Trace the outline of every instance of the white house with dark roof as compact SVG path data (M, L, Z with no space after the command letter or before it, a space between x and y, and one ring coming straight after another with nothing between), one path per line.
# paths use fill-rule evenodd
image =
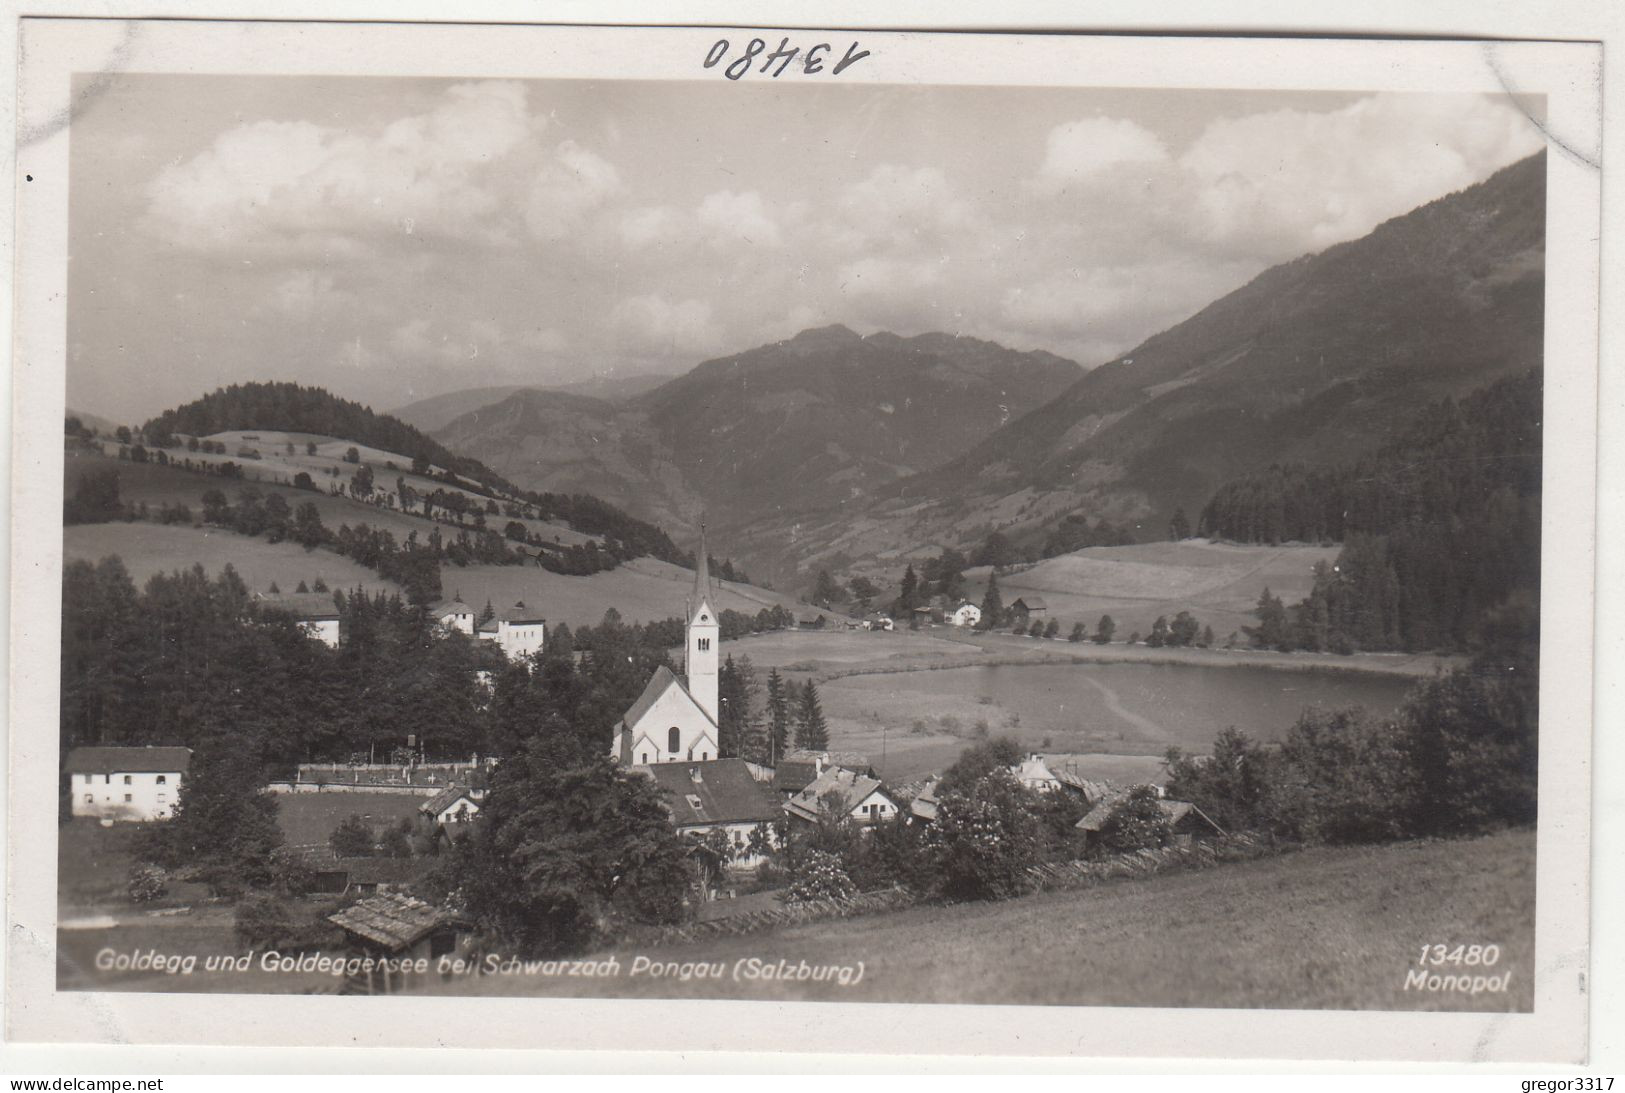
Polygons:
M979 606L973 603L962 601L950 611L945 614L945 621L952 625L959 627L973 627L979 624L981 619L981 611Z
M900 807L885 791L880 779L841 767L831 767L823 770L820 776L784 803L784 809L791 819L809 823L817 823L827 802L835 802L856 823L866 826L876 824L897 814Z
M476 613L471 606L457 598L441 602L434 607L432 613L438 623L449 630L455 630L473 636L476 629Z
M723 831L734 848L733 865L748 868L760 863L762 857L747 852L751 834L758 826L767 825L769 843L776 846L772 825L783 816L772 790L756 780L743 759L717 759L690 763L662 763L636 766L632 769L655 780L678 835L703 836L713 831Z
M624 766L702 762L719 759L720 730L718 726L720 655L720 628L714 608L705 547L702 533L693 592L686 611L684 674L681 678L663 665L656 670L642 693L618 723L610 758Z
M418 810L430 823L443 827L454 826L471 822L480 810L480 803L468 788L452 784L421 805Z
M298 619L306 633L335 649L340 643L340 615L332 595L320 593L256 593L256 600L267 607L287 612Z
M189 768L191 749L183 747L108 747L78 747L69 752L64 766L69 780L72 815L114 820L141 821L168 819L173 813L181 785Z
M545 641L546 620L538 611L527 608L522 601L511 607L498 611L493 618L478 626L477 635L481 639L495 641L509 659L519 659L541 652Z

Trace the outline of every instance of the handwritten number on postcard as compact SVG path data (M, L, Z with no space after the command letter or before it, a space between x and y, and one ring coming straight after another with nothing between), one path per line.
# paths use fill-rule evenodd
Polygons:
M778 79L800 56L800 66L808 76L828 71L830 75L838 76L847 68L870 55L870 51L859 49L859 42L853 41L839 60L829 63L833 59L832 46L828 43L819 43L803 51L800 46L792 46L786 36L776 49L766 54L757 72ZM724 66L723 73L728 79L737 81L750 73L757 58L763 56L768 44L761 38L752 38L731 62ZM722 64L733 49L733 44L728 38L715 42L705 56L703 67L710 69Z

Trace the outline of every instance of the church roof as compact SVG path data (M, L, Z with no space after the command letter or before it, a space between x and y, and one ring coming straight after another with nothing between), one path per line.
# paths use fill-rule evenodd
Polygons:
M720 759L697 762L675 762L644 765L634 768L652 777L660 789L677 827L705 824L760 822L771 822L781 817L781 809L773 794L758 783L742 759Z
M656 669L642 693L621 719L623 724L629 727L636 725L667 690L674 686L678 687L686 696L688 692L682 680L664 664ZM707 719L714 727L715 722L697 701L693 704Z

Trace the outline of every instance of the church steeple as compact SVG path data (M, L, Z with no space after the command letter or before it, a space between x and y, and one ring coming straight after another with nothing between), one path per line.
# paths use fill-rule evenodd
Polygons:
M705 539L705 529L702 521L700 540L696 563L694 588L688 606L688 619L692 622L703 606L710 607L712 589L709 574L708 557Z
M703 522L696 562L694 591L688 606L685 649L685 675L688 692L715 722L719 717L719 659L720 629L713 600Z

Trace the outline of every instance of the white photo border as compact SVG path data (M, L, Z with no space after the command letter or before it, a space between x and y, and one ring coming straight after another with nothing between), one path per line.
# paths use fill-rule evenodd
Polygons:
M1529 1014L1286 1011L633 1000L290 996L58 992L55 985L57 708L61 559L60 425L64 407L69 126L73 72L100 71L693 80L723 79L700 62L718 38L813 38L812 32L654 28L25 19L20 27L12 470L10 790L8 801L7 1037L13 1040L281 1046L421 1046L628 1050L623 1028L641 1028L639 1051L760 1050L765 1029L778 1049L794 1052L1070 1055L1105 1057L1581 1061L1587 1047L1598 358L1600 46L1571 43L830 32L817 39L860 40L872 56L839 77L848 83L1500 92L1545 96L1548 155L1546 289L1540 793L1535 1010Z

